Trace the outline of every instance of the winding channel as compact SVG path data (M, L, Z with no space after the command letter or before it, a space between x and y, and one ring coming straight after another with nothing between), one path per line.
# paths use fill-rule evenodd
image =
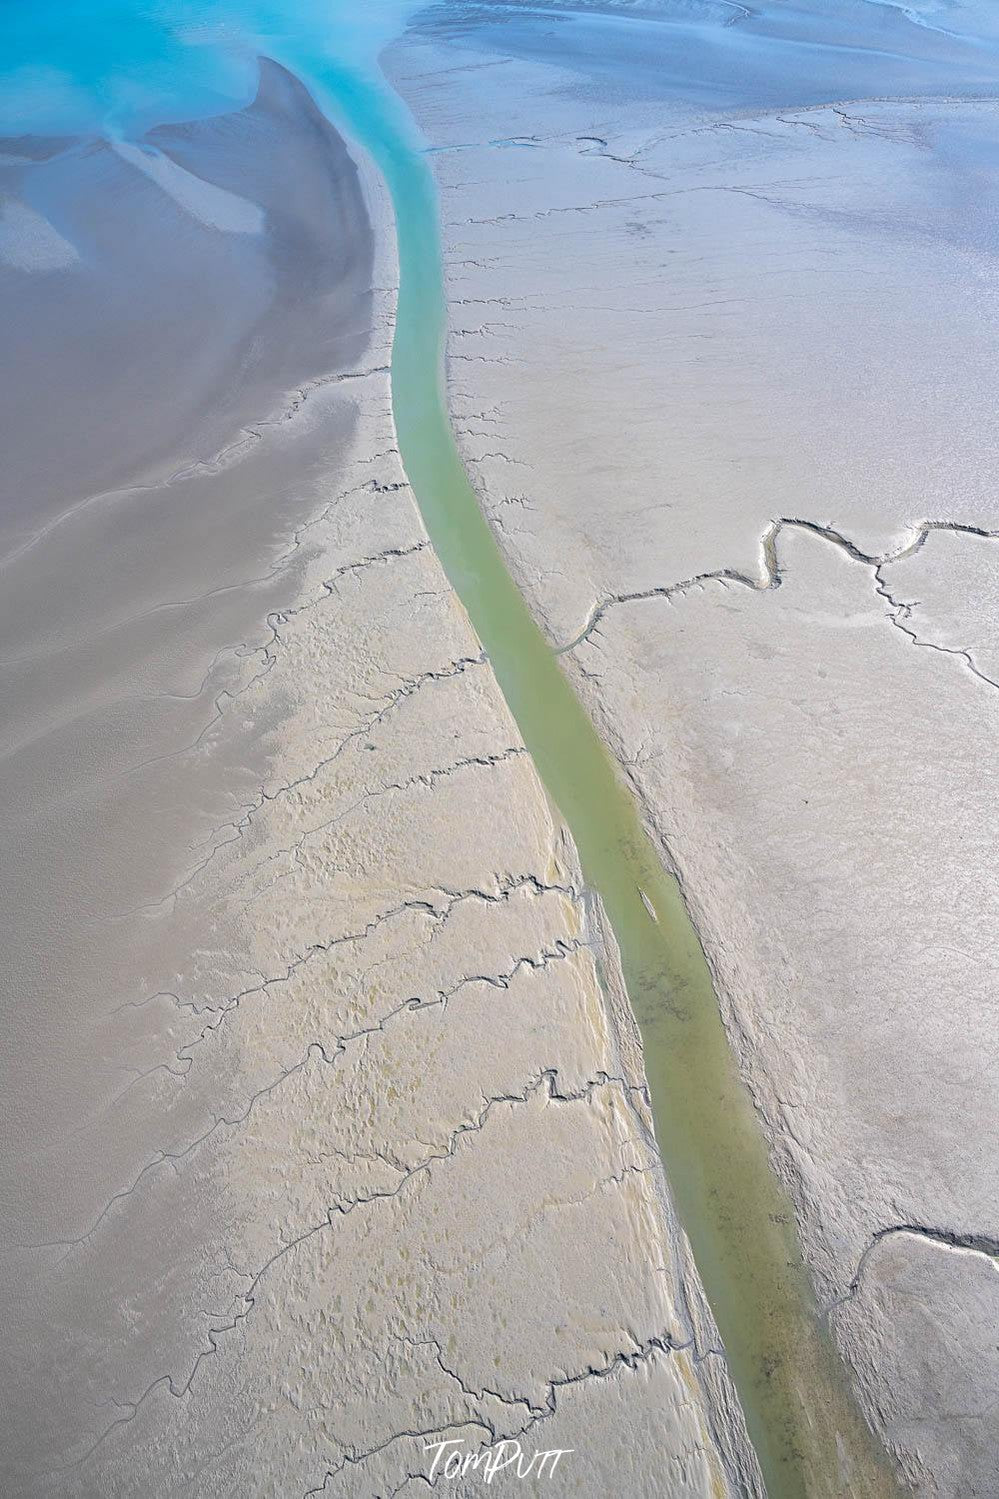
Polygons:
M576 843L586 881L598 892L619 946L626 988L642 1037L657 1136L673 1197L718 1326L770 1499L820 1499L827 1495L886 1496L896 1491L887 1461L854 1403L842 1366L821 1321L797 1240L792 1204L771 1167L764 1135L730 1049L705 957L675 879L667 873L634 799L510 574L459 456L448 417L444 369L446 306L436 187L401 101L382 79L328 69L312 85L333 120L370 154L389 188L397 226L400 284L391 374L393 408L402 461L433 545L480 639L541 779Z
M847 1380L819 1316L796 1236L792 1205L770 1166L766 1141L730 1050L706 960L680 894L619 772L512 579L458 455L448 415L444 374L446 310L437 198L432 174L402 101L374 68L344 69L331 60L336 5L286 7L282 0L239 0L219 10L216 102L247 82L222 45L242 37L242 61L259 45L301 78L332 121L370 155L388 185L397 224L400 284L392 363L392 401L402 460L432 543L486 653L544 785L575 841L586 880L600 896L620 951L627 991L641 1034L657 1134L673 1197L718 1326L771 1499L819 1499L849 1493L857 1499L880 1499L895 1490L884 1458L854 1403ZM71 8L39 1L38 7L16 8L13 56L34 56L34 29L75 78L100 119L112 56L127 84L129 63L142 64L138 76L161 81L175 67L178 118L195 111L213 55L207 45L168 50L159 31L139 26L134 0ZM375 24L377 4L355 0L341 18L345 38ZM125 90L123 111L141 136L143 93ZM62 119L54 95L52 129L77 129ZM147 113L159 105L151 84Z

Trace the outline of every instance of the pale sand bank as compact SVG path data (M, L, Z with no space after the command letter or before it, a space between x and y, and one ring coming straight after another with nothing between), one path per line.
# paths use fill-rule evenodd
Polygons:
M443 202L451 310L449 386L461 444L510 563L555 643L587 637L565 660L623 762L677 868L719 984L731 1032L795 1199L816 1282L871 1417L919 1494L991 1493L999 1482L993 1294L998 1200L993 950L999 929L995 897L996 566L995 511L996 229L991 206L997 75L987 31L940 37L927 13L858 4L790 15L792 43L811 26L815 66L789 69L776 8L713 31L712 16L644 7L638 31L593 6L584 21L516 6L431 7L390 55L391 72L431 141ZM842 51L850 39L879 42L876 89L866 47ZM986 16L966 7L946 12L956 31Z
M40 162L13 177L86 251L77 267L10 275L3 283L5 341L21 378L4 389L4 537L10 545L0 576L0 802L4 844L0 881L8 943L4 1094L36 1160L67 1168L66 1196L40 1190L22 1193L24 1159L7 1162L5 1228L14 1241L48 1235L77 1193L90 1193L92 1168L115 1173L114 1152L98 1164L81 1122L122 1086L121 1057L101 1018L133 992L144 970L147 934L117 915L157 898L219 809L258 783L252 759L225 760L207 748L180 766L175 754L196 741L225 698L269 666L267 612L294 597L303 555L291 528L308 520L347 444L355 417L344 387L314 383L338 369L352 370L371 334L372 234L357 175L344 150L289 77L272 68L253 107L204 128L202 171L240 189L246 186L221 147L258 160L261 201L278 194L277 172L289 143L301 143L314 194L274 216L250 254L263 296L241 302L240 256L103 144L42 151ZM312 277L312 310L330 313L320 337L304 341L305 308L289 331L285 315L299 273ZM177 156L195 152L197 131L175 131ZM327 270L326 236L341 248ZM113 477L123 488L109 494L96 487Z

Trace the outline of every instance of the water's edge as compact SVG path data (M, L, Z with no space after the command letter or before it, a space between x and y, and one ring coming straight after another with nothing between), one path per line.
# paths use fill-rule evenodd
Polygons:
M818 1499L847 1492L861 1499L895 1492L886 1458L860 1414L818 1312L797 1239L792 1204L770 1166L766 1139L729 1047L705 956L679 890L642 822L639 808L513 580L465 471L453 437L446 399L445 356L447 313L436 187L404 105L384 80L328 65L298 69L331 119L369 155L385 181L395 217L399 268L398 308L391 367L392 403L401 461L436 553L482 644L543 784L575 841L585 879L599 895L619 948L626 991L641 1034L656 1131L671 1190L719 1331L770 1499Z

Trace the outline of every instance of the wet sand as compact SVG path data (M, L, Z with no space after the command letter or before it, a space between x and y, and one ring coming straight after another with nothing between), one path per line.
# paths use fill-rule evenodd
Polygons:
M443 568L455 539L422 525L398 450L425 458L420 414L404 432L390 382L397 279L388 201L287 73L265 64L260 98L248 109L111 143L12 140L2 169L17 191L0 224L5 300L24 384L8 394L12 481L3 516L4 757L5 1049L2 1481L24 1496L335 1494L370 1499L425 1490L433 1440L571 1448L556 1483L535 1476L523 1492L760 1495L760 1474L654 1139L642 1054L609 927ZM450 393L458 437L507 558L606 736L683 888L834 1330L904 1474L945 1494L991 1482L990 1400L992 1152L955 1150L970 1104L961 1069L976 1064L988 1098L989 1031L974 942L990 929L988 808L971 794L991 729L980 702L992 650L987 486L962 483L987 469L989 347L966 269L988 271L992 220L954 203L989 162L988 50L892 7L754 12L676 7L664 50L655 6L433 8L390 59L430 138L444 198L451 300ZM857 19L873 45L851 59L858 90L875 75L908 102L822 104ZM967 526L910 533L913 473L938 497L962 489ZM916 313L927 284L941 297L930 383ZM629 920L649 926L659 870L628 898ZM884 442L890 379L909 457ZM933 410L967 418L964 443L942 442ZM732 57L754 96L733 118ZM941 1429L947 1388L960 1388L962 1416ZM960 930L949 892L975 909L975 932ZM954 732L950 757L939 757L940 703ZM699 79L693 115L670 93ZM362 123L392 133L376 99ZM917 814L934 794L945 830ZM944 1106L920 1108L929 1074Z
M341 142L291 75L267 63L255 102L237 114L152 132L142 151L101 141L5 141L6 222L33 232L0 240L0 286L8 379L0 399L4 457L0 528L0 900L5 937L2 1090L8 1140L2 1184L6 1288L17 1307L5 1338L6 1387L31 1402L42 1397L24 1373L25 1343L39 1343L33 1307L22 1321L23 1247L71 1236L161 1142L142 1080L144 1053L160 1032L155 1015L134 1009L157 963L182 961L143 916L192 862L192 849L259 784L279 711L274 703L223 748L214 738L221 712L272 666L270 613L296 598L311 550L308 523L349 461L357 415L350 392L372 339L374 238L359 174ZM37 1346L31 1360L60 1358L68 1328L47 1351ZM58 237L65 248L58 263L37 249ZM43 1415L29 1404L22 1412L25 1435ZM79 1371L74 1398L86 1398L86 1376Z
M242 113L154 134L155 156L133 143L78 148L79 193L37 189L38 219L13 218L49 266L30 275L93 278L37 297L38 343L58 294L80 322L75 386L56 379L50 421L66 448L54 456L29 424L17 459L34 508L16 490L5 513L3 847L5 1053L0 1468L4 1489L33 1499L324 1492L359 1499L425 1487L432 1440L454 1436L476 1453L500 1440L572 1450L564 1481L572 1493L657 1492L664 1470L677 1497L756 1492L756 1467L656 1152L634 1024L613 979L613 947L475 636L432 550L399 461L389 379L397 275L388 202L366 164L357 176L338 139L287 75L265 66L262 99ZM144 253L68 262L77 196L91 221L119 221ZM41 172L67 166L40 143ZM202 327L180 316L188 288Z
M24 1160L7 1162L6 1229L14 1241L48 1236L69 1204L46 1191L44 1162L67 1151L77 1160L68 1191L89 1191L90 1147L80 1123L121 1079L102 1026L111 998L136 984L143 933L115 916L157 897L164 879L186 859L207 815L256 776L250 765L216 765L209 749L178 779L174 755L206 731L215 703L267 667L268 611L294 595L298 559L293 528L311 515L350 439L351 401L323 379L357 368L370 336L372 236L356 169L291 76L269 66L256 103L238 115L154 134L155 150L196 181L256 207L254 232L212 225L209 205L192 216L106 143L71 142L7 173L12 187L77 249L71 266L27 272L5 267L1 286L17 379L5 384L0 696L3 706L0 808L4 830L2 876L9 977L18 976L6 1007L5 1098L30 1142L39 1188L23 1194ZM290 149L302 165L297 194L284 190L282 161ZM21 1065L26 1051L38 1059L29 1076Z

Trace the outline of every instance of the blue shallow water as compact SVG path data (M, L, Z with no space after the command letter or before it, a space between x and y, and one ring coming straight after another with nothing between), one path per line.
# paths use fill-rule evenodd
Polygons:
M417 0L152 0L9 0L0 9L0 134L102 134L136 139L158 124L202 118L247 104L254 94L260 54L282 62L328 103L347 77L366 84L363 112L385 107L385 91L377 76L377 54L417 12L505 51L543 58L556 52L559 66L610 79L630 92L703 106L740 109L896 94L993 95L999 86L999 18L983 0L919 0L907 7L884 0L829 0L829 4L763 3L744 11L738 6L667 0L636 15L610 15L586 6L577 14L514 0L493 5L454 3L428 6ZM411 133L407 116L399 109L392 127Z
M247 104L255 92L258 55L274 56L318 90L346 69L371 79L380 47L399 33L415 6L411 0L283 0L174 0L146 5L135 0L31 0L31 4L7 2L0 11L0 134L108 134L136 138L157 124L202 118Z

